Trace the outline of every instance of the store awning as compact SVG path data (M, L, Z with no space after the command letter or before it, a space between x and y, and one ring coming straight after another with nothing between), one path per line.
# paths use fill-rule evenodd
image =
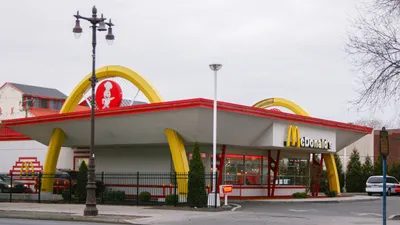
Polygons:
M189 99L176 101L130 106L112 109L96 111L95 128L95 142L98 146L157 144L167 144L164 128L174 129L181 135L185 142L212 143L212 117L213 101L206 99ZM325 133L334 139L335 148L339 150L354 142L365 135L371 133L371 128L361 126L280 112L223 102L218 102L218 131L217 135L218 143L229 145L254 147L258 148L277 147L275 138L271 139L271 135L280 138L278 142L286 138L286 131L280 127L299 126L302 134L307 133L315 138L319 138L319 134ZM66 134L63 146L68 147L88 147L90 142L90 111L75 112L1 121L3 125L47 146L55 128L61 128Z

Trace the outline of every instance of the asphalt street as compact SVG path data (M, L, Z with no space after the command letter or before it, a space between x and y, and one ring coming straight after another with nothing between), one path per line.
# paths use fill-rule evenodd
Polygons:
M282 203L242 202L241 204L243 208L242 211L249 212L257 212L280 213L287 213L293 215L320 215L332 217L341 216L382 217L382 200L378 200L376 201L350 202L334 203L291 203L293 204ZM400 196L391 196L387 198L387 216L395 214L400 214Z
M319 224L329 225L368 224L382 224L382 200L374 201L351 202L329 203L278 203L254 202L238 202L242 207L239 211L213 215L200 218L194 218L184 221L173 221L161 224L168 225L176 224L181 225L188 224L193 225L212 224L225 225L238 224L259 225L263 224L308 225ZM392 196L387 198L387 217L394 214L400 214L400 196ZM400 224L400 221L388 220L386 224Z
M13 219L4 219L0 218L0 224L3 225L104 225L104 223L98 223L80 222L59 221L43 220L33 220Z
M167 225L201 225L208 224L229 225L236 224L251 225L272 224L293 225L291 224L302 225L319 225L321 224L328 225L373 224L382 224L382 200L376 200L374 201L342 202L338 203L281 203L259 202L240 202L241 208L237 211L227 211L203 214L187 213L185 217L163 215L163 217L155 220L151 220L142 224ZM85 224L92 225L100 225L100 224L84 222L69 222L26 220L0 219L0 224L9 225L34 225L38 224L43 225L57 224L64 225L81 225ZM396 214L400 214L400 196L392 196L387 198L387 216ZM400 220L388 220L387 225L400 224Z

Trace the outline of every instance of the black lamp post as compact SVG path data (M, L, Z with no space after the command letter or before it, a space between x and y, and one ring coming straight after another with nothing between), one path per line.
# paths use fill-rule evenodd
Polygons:
M103 14L99 19L97 16L97 10L95 6L93 6L92 11L92 17L84 17L79 15L79 10L75 16L76 20L76 24L73 30L76 38L79 38L82 32L82 28L80 26L80 19L87 20L93 25L91 26L92 30L92 75L90 79L91 83L91 122L90 145L90 154L88 172L88 181L86 189L87 191L86 202L86 206L84 210L84 216L98 216L98 210L96 206L96 194L95 171L94 144L94 135L95 131L94 127L95 109L95 87L97 82L97 78L95 72L95 60L96 38L96 31L107 31L106 25L108 25L108 34L106 35L106 39L109 44L113 44L114 36L112 33L112 24L110 19L108 23L105 22L106 18L103 18Z

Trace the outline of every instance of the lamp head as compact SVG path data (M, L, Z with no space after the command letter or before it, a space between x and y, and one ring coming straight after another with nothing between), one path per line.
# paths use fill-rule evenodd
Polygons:
M73 27L73 32L76 38L79 38L82 32L82 29L80 25L80 20L78 19L76 19L76 23L74 29Z
M104 21L105 20L103 16L103 14L101 14L101 16L99 26L97 29L99 31L105 31L107 30L106 25Z
M220 70L220 69L222 66L222 64L210 64L209 66L211 70L216 71Z

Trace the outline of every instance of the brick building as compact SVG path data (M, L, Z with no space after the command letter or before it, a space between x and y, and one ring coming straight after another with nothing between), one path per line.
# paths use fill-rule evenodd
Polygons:
M400 129L388 129L389 135L389 155L387 159L388 166L392 165L394 162L399 163L400 163ZM374 133L374 161L378 159L379 155L379 130L375 130Z

